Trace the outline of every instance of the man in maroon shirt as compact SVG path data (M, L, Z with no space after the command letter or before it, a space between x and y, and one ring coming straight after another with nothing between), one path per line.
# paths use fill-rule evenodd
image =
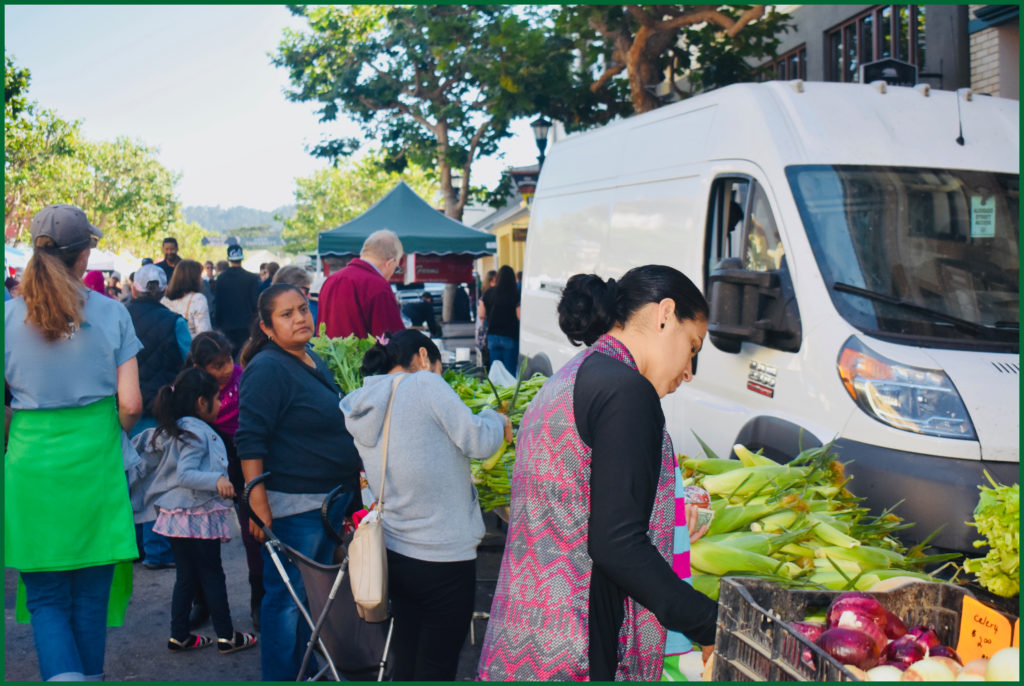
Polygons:
M404 329L397 299L388 283L397 268L403 255L403 248L397 235L389 230L380 230L368 236L362 247L360 255L325 281L319 294L317 331L325 323L328 337L343 337L353 334L358 337L378 336L386 332L393 333Z

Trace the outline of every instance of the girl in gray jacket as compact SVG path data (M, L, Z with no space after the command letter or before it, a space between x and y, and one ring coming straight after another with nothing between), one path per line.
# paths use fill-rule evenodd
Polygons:
M378 343L365 354L362 369L365 376L363 387L350 393L340 402L346 425L363 461L369 485L375 493L380 490L384 420L396 373L404 375L397 387L392 410L382 518L387 550L389 590L394 626L392 642L396 681L454 681L460 652L469 628L474 602L476 548L485 531L475 487L471 481L470 458L487 458L501 446L503 437L511 441L511 427L507 418L487 408L475 416L441 377L440 353L434 343L417 330L406 330L393 335L386 344Z
M176 582L172 593L170 650L175 653L212 645L212 638L189 633L188 617L197 589L201 588L213 620L219 652L225 654L252 647L258 639L252 634L235 631L232 623L219 545L230 539L229 516L233 513L230 499L236 495L228 476L227 454L223 441L210 425L215 422L220 408L219 387L215 378L201 368L188 368L178 375L173 384L162 387L156 396L153 413L158 425L148 437L147 450L163 452L146 490L146 505L156 507L157 515L153 530L169 538L176 565Z

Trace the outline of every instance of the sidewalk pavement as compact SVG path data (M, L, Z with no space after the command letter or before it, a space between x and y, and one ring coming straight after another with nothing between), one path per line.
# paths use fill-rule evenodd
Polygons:
M228 655L220 655L214 647L187 653L171 653L166 648L170 618L170 599L175 577L175 569L149 570L136 563L134 567L134 590L123 626L107 630L106 681L214 681L260 681L259 647ZM31 626L15 623L16 571L5 569L4 680L9 681L39 681L39 675ZM222 548L222 560L227 581L229 601L237 630L253 631L249 615L249 589L244 551L235 521L233 527L235 536ZM488 532L481 545L478 556L476 610L486 614L490 609L504 542L504 530L494 514L484 514ZM461 654L457 679L462 681L474 680L487 620L478 619L473 622L475 645L468 638ZM212 635L212 628L208 623L199 632Z

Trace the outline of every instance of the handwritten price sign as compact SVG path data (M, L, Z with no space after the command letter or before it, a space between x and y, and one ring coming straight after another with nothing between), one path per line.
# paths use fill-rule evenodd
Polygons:
M990 658L1001 649L1011 645L1013 631L1009 620L997 611L968 596L964 596L963 601L959 638L956 650L965 663L978 658Z

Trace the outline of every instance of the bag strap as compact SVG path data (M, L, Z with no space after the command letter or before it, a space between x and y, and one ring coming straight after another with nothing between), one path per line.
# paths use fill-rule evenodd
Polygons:
M406 374L402 373L396 375L392 383L392 392L389 400L383 427L382 464L381 484L378 493L378 516L382 516L384 500L383 495L385 482L389 440L390 427L392 408L398 386Z

